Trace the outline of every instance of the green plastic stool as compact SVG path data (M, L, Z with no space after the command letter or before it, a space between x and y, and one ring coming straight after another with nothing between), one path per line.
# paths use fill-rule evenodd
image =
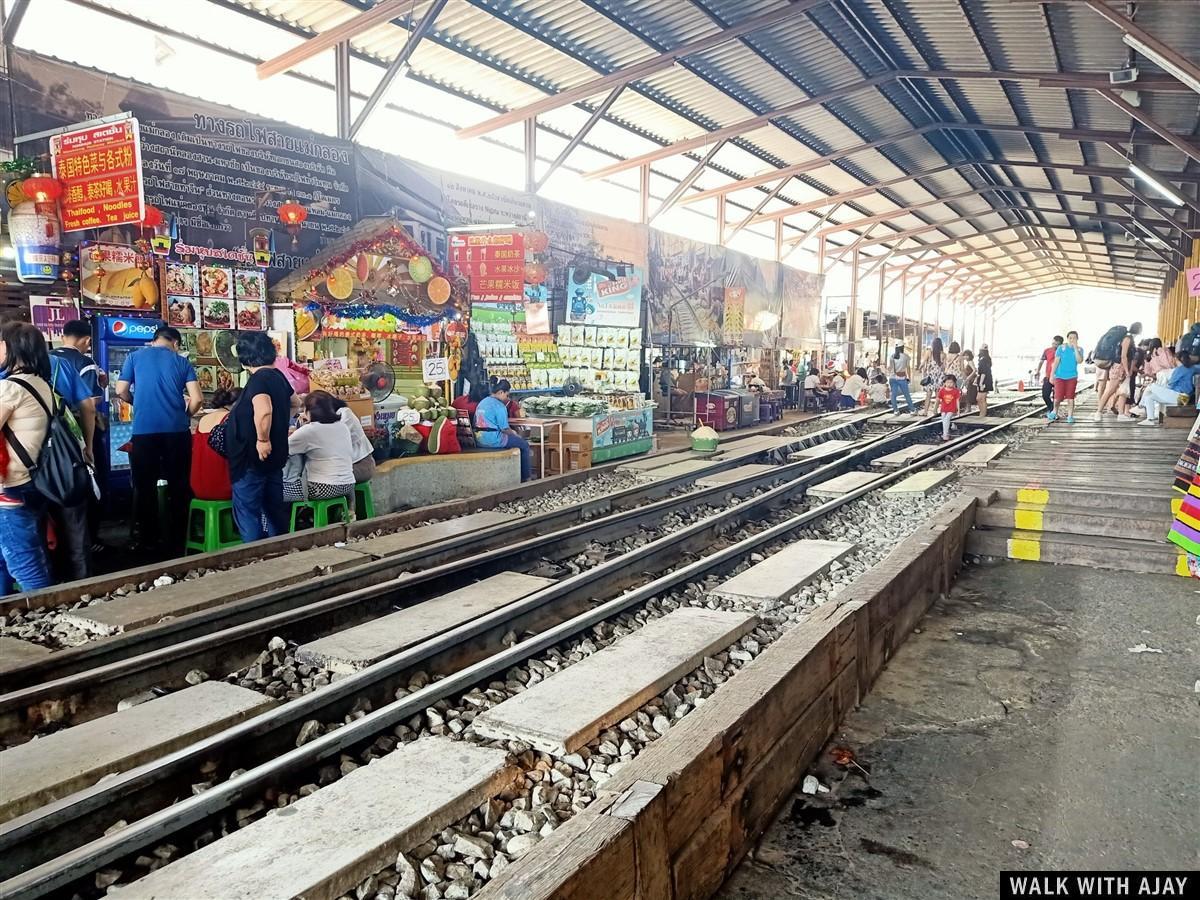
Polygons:
M206 553L240 545L242 540L235 523L231 501L210 501L193 499L189 505L187 539L185 546L185 553L198 552Z
M301 509L310 509L313 514L313 527L317 528L326 526L330 524L330 513L334 510L340 510L340 521L346 523L350 522L350 508L348 498L343 496L333 498L299 501L293 501L292 506L290 531L296 532L298 514Z
M357 520L375 517L371 486L369 481L355 484L354 502L355 516Z

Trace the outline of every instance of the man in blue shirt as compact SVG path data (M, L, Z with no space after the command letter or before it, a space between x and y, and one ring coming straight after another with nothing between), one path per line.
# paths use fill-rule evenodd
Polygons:
M501 379L492 388L491 395L480 402L475 412L476 441L480 447L496 449L503 448L516 448L520 450L521 481L526 482L532 478L531 457L531 449L527 440L518 434L510 427L507 407L511 385L507 380Z
M130 353L123 366L116 387L116 395L133 406L133 429L130 458L139 541L174 556L182 549L190 491L189 486L191 446L190 417L203 406L203 398L193 366L179 351L182 339L178 329L165 326L158 328L150 345ZM160 478L167 483L168 522L165 537L157 522L157 485Z
M1178 357L1180 365L1169 372L1165 384L1158 383L1147 386L1144 391L1141 404L1147 417L1140 424L1144 426L1158 426L1161 408L1180 405L1181 397L1187 397L1189 401L1195 400L1194 377L1200 374L1200 364L1196 364L1187 353L1180 353Z

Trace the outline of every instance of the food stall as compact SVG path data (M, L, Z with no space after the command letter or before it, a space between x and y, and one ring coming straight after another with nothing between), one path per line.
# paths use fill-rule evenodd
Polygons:
M295 320L296 359L311 370L310 384L346 400L366 426L372 426L377 443L394 449L396 433L403 424L435 423L432 413L449 410L449 384L457 373L467 329L462 312L467 306L465 286L447 276L392 217L373 217L365 219L311 260L307 268L290 274L269 289L271 302L290 304Z
M521 401L522 413L531 418L551 418L563 421L563 438L567 458L557 461L561 467L558 471L587 468L594 464L650 451L653 447L653 410L655 405L639 394L621 393L607 393L569 396L532 396Z

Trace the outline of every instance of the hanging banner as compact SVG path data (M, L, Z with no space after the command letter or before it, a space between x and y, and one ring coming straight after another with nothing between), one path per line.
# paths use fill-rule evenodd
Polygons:
M358 220L355 159L351 143L267 119L199 114L172 118L144 118L141 129L147 200L172 217L180 239L188 245L238 249L243 256L234 261L268 269L268 282L273 284L288 271L303 268L326 244L344 234ZM290 196L305 206L308 216L296 234L287 233L277 216L277 207Z
M61 340L63 336L63 327L66 322L80 318L78 303L73 299L45 296L30 296L29 300L32 324L40 331L47 340Z
M568 323L577 324L636 328L640 325L642 289L644 280L642 270L634 268L627 274L611 278L607 275L584 269L572 268L568 270L566 319Z
M123 121L65 132L51 137L50 144L53 175L62 182L63 192L60 202L62 231L69 232L139 223L144 218L144 205L138 120L130 118Z
M529 334L540 335L551 335L550 317L548 299L548 292L545 285L534 285L526 284L524 294L525 298L524 305L526 330Z
M450 240L452 269L469 280L472 302L521 304L524 300L524 235L519 232L481 234L454 234Z
M745 309L746 289L742 287L726 287L724 293L723 343L728 346L737 346L741 344L745 327Z

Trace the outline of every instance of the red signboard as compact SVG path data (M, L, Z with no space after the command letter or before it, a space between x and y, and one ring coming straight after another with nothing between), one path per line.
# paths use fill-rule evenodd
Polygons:
M65 132L51 138L52 173L63 183L63 193L60 201L63 232L109 227L140 222L144 215L143 184L141 174L138 120L131 118L122 121Z
M454 271L468 278L473 302L522 303L524 296L524 235L518 232L510 233L500 233L455 235L451 237L451 260Z

